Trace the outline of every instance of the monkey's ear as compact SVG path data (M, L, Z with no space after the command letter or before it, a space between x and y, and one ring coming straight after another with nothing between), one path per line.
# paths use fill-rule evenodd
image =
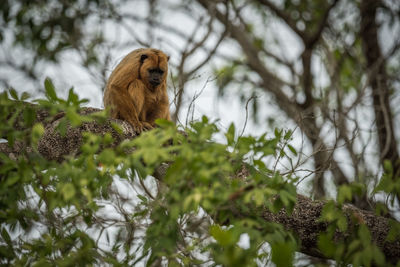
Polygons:
M169 61L170 57L171 56L167 56L167 61Z
M147 60L148 56L149 55L144 54L142 56L141 54L140 61L142 64L146 58Z

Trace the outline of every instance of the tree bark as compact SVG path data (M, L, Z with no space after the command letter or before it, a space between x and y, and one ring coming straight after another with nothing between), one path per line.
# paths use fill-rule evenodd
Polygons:
M127 138L135 138L137 135L131 126L127 122L113 119L108 119L105 124L101 124L94 122L84 123L80 126L76 128L69 127L65 136L61 136L57 131L56 128L61 116L57 119L45 124L45 132L40 141L38 147L39 151L46 159L61 162L67 156L78 155L82 141L82 132L90 132L102 135L111 132L115 141L112 146L118 145L118 143ZM294 232L300 241L301 246L300 251L308 255L324 258L324 257L317 247L317 239L319 234L325 232L327 228L328 224L318 221L322 210L326 202L322 201L314 201L302 195L298 195L296 204L293 211L290 215L283 210L275 214L266 209L250 211L261 216L267 222L272 222L282 224L289 231ZM377 216L371 212L359 209L351 205L343 205L342 209L348 218L358 218L358 222L367 225L371 233L372 239L385 255L387 260L393 263L397 263L400 259L400 239L393 242L385 241L390 229L389 219L381 216ZM15 158L22 153L26 153L26 148L17 144L14 147L10 148L7 143L0 143L0 152L11 158ZM162 164L156 171L154 175L158 180L162 181L169 164ZM240 205L234 205L234 211L243 217L249 216L249 211L245 211L240 208ZM111 122L117 122L122 126L123 134L118 134L111 126ZM92 108L84 108L81 113L86 114L100 110ZM239 180L244 178L248 172L244 171L239 175ZM345 238L349 233L343 233L340 237ZM41 117L37 117L37 120L46 121ZM46 114L44 111L39 114Z
M374 110L377 130L380 158L382 165L387 159L392 165L394 178L400 179L400 159L396 139L394 134L393 117L390 105L390 87L388 81L388 77L385 68L385 59L382 54L378 39L378 26L376 22L376 17L377 9L382 1L372 0L363 0L360 7L361 17L361 30L360 32L363 45L364 53L367 63L369 77L369 81L372 91L373 106Z

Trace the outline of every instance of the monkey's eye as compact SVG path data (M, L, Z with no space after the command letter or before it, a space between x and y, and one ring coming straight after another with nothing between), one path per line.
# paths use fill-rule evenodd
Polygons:
M149 58L148 57L148 55L144 54L142 55L141 56L140 61L143 63L145 59Z

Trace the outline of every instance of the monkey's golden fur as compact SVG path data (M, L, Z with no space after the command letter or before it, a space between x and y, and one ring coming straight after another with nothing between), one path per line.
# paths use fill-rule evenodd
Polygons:
M170 120L169 103L166 83L168 71L168 57L162 51L149 48L145 49L141 48L133 51L124 58L113 71L107 83L104 95L104 107L110 109L111 117L128 121L134 128L139 133L146 129L150 129L154 127L154 121L159 118Z

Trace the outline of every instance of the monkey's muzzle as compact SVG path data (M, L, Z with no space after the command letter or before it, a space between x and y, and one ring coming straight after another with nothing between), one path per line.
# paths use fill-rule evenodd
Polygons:
M158 87L156 86L160 85L161 81L160 79L150 79L149 83L150 81L150 84L154 87Z

